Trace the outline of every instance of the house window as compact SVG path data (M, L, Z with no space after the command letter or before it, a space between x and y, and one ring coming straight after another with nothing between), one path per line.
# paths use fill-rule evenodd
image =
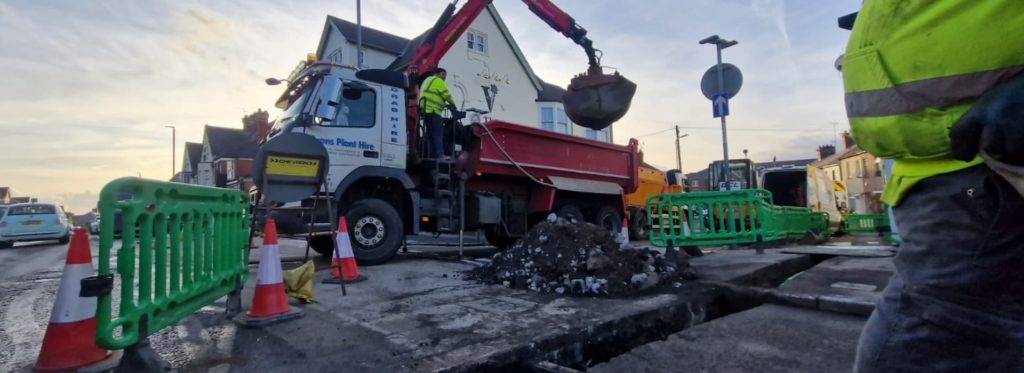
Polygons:
M486 54L488 49L488 45L487 38L486 34L480 32L475 30L468 30L467 33L467 46L469 50L475 52L479 53Z
M600 141L605 142L610 142L609 137L609 133L607 128L599 131L588 128L586 130L586 136L588 139Z
M542 107L540 110L540 121L542 129L553 132L566 134L570 134L569 122L563 108L553 107Z
M570 132L569 122L563 108L556 108L556 115L555 132L566 134L569 134Z

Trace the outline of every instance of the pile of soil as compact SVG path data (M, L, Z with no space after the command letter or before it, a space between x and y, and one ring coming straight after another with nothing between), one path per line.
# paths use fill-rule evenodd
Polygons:
M685 280L694 278L694 272L689 267L687 254L671 251L667 256L651 249L628 247L622 249L609 232L596 225L588 223L569 223L559 219L553 222L545 221L535 226L526 235L510 248L493 256L491 263L468 272L469 277L485 283L502 285L512 288L577 295L603 295L618 296L636 294L662 285L680 287Z

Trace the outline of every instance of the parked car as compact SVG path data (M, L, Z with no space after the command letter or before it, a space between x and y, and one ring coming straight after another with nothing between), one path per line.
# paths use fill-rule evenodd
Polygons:
M57 240L62 244L66 244L70 240L71 225L60 207L54 204L44 203L21 203L7 206L7 211L0 219L0 248L12 247L15 242L50 240Z

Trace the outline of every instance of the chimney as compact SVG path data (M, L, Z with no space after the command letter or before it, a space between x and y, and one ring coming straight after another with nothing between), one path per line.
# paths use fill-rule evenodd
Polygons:
M835 154L836 152L835 146L831 145L823 145L818 147L818 151L819 159L820 160L824 159Z
M849 132L842 132L841 135L843 139L844 147L844 149L848 149L855 145L855 142L852 136Z
M258 109L256 112L246 115L242 119L243 125L243 129L255 142L259 143L263 141L268 134L270 129L269 118L269 112Z

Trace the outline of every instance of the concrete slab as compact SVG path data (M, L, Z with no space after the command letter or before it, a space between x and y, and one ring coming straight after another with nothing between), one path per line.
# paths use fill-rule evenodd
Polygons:
M778 250L768 250L763 254L758 254L753 250L723 250L712 252L700 257L691 259L691 264L697 272L699 279L703 281L724 282L735 284L768 287L775 287L791 274L799 272L814 265L814 259L807 255L802 255L782 253ZM784 273L784 277L778 278L779 274Z
M875 304L893 273L894 269L892 258L870 258L834 257L822 262L810 269L790 278L775 291L776 295L785 301L812 308L837 312L867 315L873 310Z
M478 284L462 279L462 272L473 267L470 263L400 258L385 265L359 269L371 280L347 286L348 296L341 296L340 286L319 283L329 272L320 269L314 277L315 304L301 306L307 314L304 318L262 328L241 328L224 319L220 312L223 306L219 303L154 336L153 347L176 367L186 370L276 371L298 369L321 371L416 371L494 369L508 369L524 361L566 358L597 338L632 338L631 333L655 329L653 325L681 329L704 320L715 295L712 287L694 283L662 293L626 299L569 298ZM246 308L250 304L252 280L242 294ZM327 269L327 261L319 260L318 268Z
M647 344L591 368L588 372L658 372L681 371L706 372L830 372L849 371L853 365L856 344L865 318L776 305L765 305L753 309L723 317L672 335L666 340Z

